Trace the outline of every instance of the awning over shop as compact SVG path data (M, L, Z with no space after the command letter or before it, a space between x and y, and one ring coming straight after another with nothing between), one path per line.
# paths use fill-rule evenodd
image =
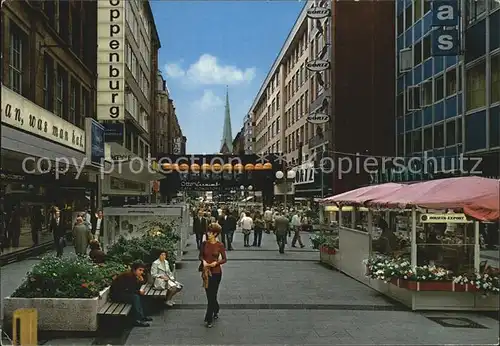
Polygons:
M428 181L409 185L402 185L398 188L389 186L389 184L376 185L354 190L340 195L329 197L323 201L329 203L356 204L364 204L364 206L398 208L419 207L433 209L461 209L466 214L483 221L494 221L500 218L500 180L477 177L460 177ZM377 196L378 192L382 195Z

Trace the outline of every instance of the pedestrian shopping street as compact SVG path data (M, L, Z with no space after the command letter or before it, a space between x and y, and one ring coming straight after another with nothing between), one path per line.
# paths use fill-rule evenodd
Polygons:
M291 344L314 345L367 344L493 344L498 341L499 330L498 321L477 313L413 313L400 305L389 301L370 288L336 271L326 268L319 264L319 254L308 245L304 249L287 247L285 254L278 254L273 236L264 234L262 248L243 248L243 236L239 232L235 234L235 251L228 252L228 262L223 267L223 277L219 293L219 302L221 306L220 318L212 329L204 328L203 321L206 300L197 268L199 263L193 239L188 247L182 267L177 273L177 278L185 285L183 291L177 296L176 306L156 315L150 328L134 328L127 337L126 345L146 345L173 344L177 345L242 344ZM444 326L431 319L438 316L449 325ZM303 234L303 240L308 239L308 234Z

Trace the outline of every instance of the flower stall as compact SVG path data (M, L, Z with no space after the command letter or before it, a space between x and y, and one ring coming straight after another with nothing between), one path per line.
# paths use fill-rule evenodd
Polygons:
M321 203L352 206L350 226L346 227L343 223L346 219L340 215L338 269L384 294L405 304L414 310L459 310L498 311L499 278L498 271L480 262L479 230L480 222L499 219L499 180L474 177L464 177L437 180L408 185L386 184L366 187L324 199ZM366 227L356 228L357 208L368 207ZM339 215L345 210L339 208Z

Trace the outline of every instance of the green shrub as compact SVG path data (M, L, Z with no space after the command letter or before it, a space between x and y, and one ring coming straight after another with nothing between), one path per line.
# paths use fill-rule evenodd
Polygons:
M329 248L334 249L338 249L339 243L338 236L331 234L332 233L321 232L321 233L313 235L310 238L311 241L314 249L318 249L322 246L326 246Z
M96 265L89 259L84 257L76 256L74 257L46 257L33 267L32 271L27 274L27 277L18 289L13 293L12 297L37 298L90 298L97 297L100 291L109 286L114 276L128 269L124 264L110 262L102 265Z

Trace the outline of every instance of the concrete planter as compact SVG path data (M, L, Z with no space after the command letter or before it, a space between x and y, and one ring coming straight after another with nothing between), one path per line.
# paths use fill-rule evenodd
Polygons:
M7 324L11 324L14 311L21 308L35 308L38 312L38 329L45 331L83 331L90 332L97 331L98 327L97 314L101 307L107 302L109 293L109 287L100 292L99 297L91 298L26 298L8 297L4 298L4 320Z

